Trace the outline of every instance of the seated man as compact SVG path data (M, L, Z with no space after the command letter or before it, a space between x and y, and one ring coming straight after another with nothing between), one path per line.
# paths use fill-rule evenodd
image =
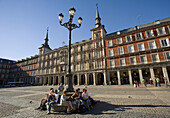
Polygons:
M88 95L89 96L89 99L91 103L91 105L97 104L97 103L92 97ZM84 88L83 91L85 90ZM88 92L86 93L88 94ZM82 99L83 101L83 98Z
M74 100L73 103L78 105L78 112L80 112L80 94L78 89L76 89L76 92L70 97Z
M54 89L50 90L50 93L46 104L50 105L49 106L48 109L47 114L50 114L51 106L51 104L53 104L57 103L58 99L58 94L56 89L54 94L54 90L52 90Z
M90 96L88 94L87 89L84 89L84 92L82 94L83 102L86 102L87 104L87 108L89 111L90 104L91 106L89 98Z

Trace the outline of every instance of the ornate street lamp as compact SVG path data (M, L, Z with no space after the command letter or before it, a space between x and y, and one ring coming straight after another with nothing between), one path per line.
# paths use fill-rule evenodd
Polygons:
M80 16L78 19L79 26L76 26L78 25L72 23L73 18L76 11L74 8L70 8L69 10L70 18L68 22L62 24L62 21L64 16L61 12L59 15L60 25L63 26L69 30L69 40L68 55L68 66L67 70L68 69L66 77L67 77L68 82L68 86L67 91L69 92L73 92L74 90L72 81L71 66L71 32L73 29L80 28L82 22L82 18Z

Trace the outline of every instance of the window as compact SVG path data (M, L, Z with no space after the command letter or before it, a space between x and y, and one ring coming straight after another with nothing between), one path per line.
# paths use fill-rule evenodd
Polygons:
M99 58L100 58L100 52L96 52L96 57Z
M134 65L135 63L136 65L136 57L130 57L130 64Z
M156 49L156 45L155 41L151 41L147 43L149 44L149 47L151 49Z
M110 60L109 63L110 67L114 67L115 65L115 64L114 60Z
M119 55L125 54L124 53L124 48L123 47L119 47L118 49Z
M100 47L99 46L99 42L96 42L96 48Z
M117 44L122 44L122 38L117 38Z
M153 30L149 30L144 33L146 33L146 37L149 38L154 36Z
M140 61L143 65L143 63L147 63L147 60L146 55L141 55L140 57Z
M161 47L165 47L169 46L169 39L167 38L165 39L160 39Z
M48 55L46 55L46 60L48 60Z
M157 32L159 36L160 35L166 34L165 29L165 27L159 27L161 28L157 28Z
M113 46L112 40L108 40L107 43L108 48L109 47Z
M152 60L152 62L159 62L159 59L158 54L151 54Z
M113 49L110 49L108 50L109 56L113 56L114 54Z
M92 57L90 52L89 55L89 59L93 58Z
M83 51L83 46L81 46L81 51Z
M137 33L136 36L136 40L140 40L143 39L142 33Z
M129 53L133 53L134 51L134 46L133 45L129 45L128 47L128 51Z
M96 40L98 38L100 38L100 33L96 33L95 36Z
M164 52L164 56L165 60L170 61L170 52Z
M81 55L81 60L85 59L84 58L84 54Z
M91 49L91 44L90 45L89 43L88 48Z
M170 25L168 26L167 26L170 33Z
M145 49L144 43L139 43L138 46L138 51L144 51Z
M126 36L126 42L128 42L132 41L132 36L130 35L128 36Z
M126 65L125 60L125 58L121 58L123 59L120 59L120 66L125 66Z
M4 75L2 73L1 78L4 78Z

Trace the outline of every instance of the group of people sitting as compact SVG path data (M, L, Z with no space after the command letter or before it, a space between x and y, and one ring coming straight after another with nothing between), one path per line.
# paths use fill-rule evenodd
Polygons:
M61 104L63 106L67 106L67 113L71 113L76 110L75 108L74 110L73 104L76 104L77 105L77 111L80 112L83 110L81 109L85 110L89 110L91 109L93 104L96 104L96 101L92 100L94 99L88 95L87 89L83 89L83 92L80 92L80 88L76 89L75 93L70 96L69 94L68 96L66 91L62 91L64 90L64 86L61 84L59 88L57 89L59 90L55 90L52 88L51 87L50 92L51 93L47 94L46 98L45 98L41 100L40 109L44 109L44 110L46 109L46 105L48 105L47 114L50 114L52 104Z

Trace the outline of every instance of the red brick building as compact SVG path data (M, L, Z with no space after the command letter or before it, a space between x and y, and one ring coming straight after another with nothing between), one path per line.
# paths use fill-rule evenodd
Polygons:
M133 81L136 80L141 82L143 78L144 79L149 82L150 77L154 82L155 78L155 77L159 77L163 83L163 77L167 77L169 82L170 72L170 40L169 42L170 36L170 17L165 19L146 24L134 27L106 35L105 40L105 47L107 71L108 78L107 78L111 83L112 84L133 84Z
M11 68L13 64L14 63L16 62L12 60L4 59L0 58L0 85L4 85L7 84L8 81L12 81L12 77L10 75L12 71Z

